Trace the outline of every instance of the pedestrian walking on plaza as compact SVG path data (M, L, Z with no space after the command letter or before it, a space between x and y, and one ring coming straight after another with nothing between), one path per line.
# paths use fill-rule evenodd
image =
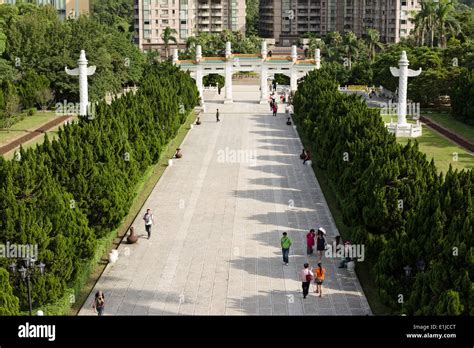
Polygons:
M308 256L313 254L313 248L315 244L315 238L316 236L315 231L316 230L312 229L307 233L306 237L307 241L307 254Z
M102 316L105 308L105 297L102 291L99 290L95 295L93 306L94 310L97 312L98 316Z
M278 107L276 103L276 101L273 105L273 116L275 117L277 115Z
M270 107L270 111L273 111L273 107L274 103L272 98L270 98L270 103L269 101Z
M306 298L308 294L311 282L314 277L314 276L313 272L309 269L309 264L305 262L303 270L301 270L300 274L300 278L302 282L303 296L303 298Z
M318 262L321 262L322 260L322 256L325 250L327 245L325 237L326 232L324 228L320 227L318 230L317 235L316 244L318 256Z
M217 109L216 114L216 122L220 122L220 117L219 119L220 114L219 113L219 109Z
M325 268L323 268L321 263L318 263L318 267L314 269L315 283L316 288L314 292L319 293L319 297L322 297L322 285L324 281L326 271Z
M287 236L287 232L283 232L283 235L281 239L281 243L283 259L283 263L284 265L288 265L289 261L289 253L290 247L292 243L291 239Z
M143 218L143 219L145 222L145 228L148 235L148 239L150 239L151 235L151 230L152 226L154 223L154 219L153 214L152 214L150 209L147 209L147 211Z

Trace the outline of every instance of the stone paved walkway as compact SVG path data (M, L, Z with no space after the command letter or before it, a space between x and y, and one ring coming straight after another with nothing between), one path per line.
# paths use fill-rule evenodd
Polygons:
M256 86L234 86L234 97L234 105L224 105L219 102L207 102L207 112L202 118L202 124L191 129L181 147L184 156L167 169L143 208L151 208L156 220L151 239L146 240L141 212L134 225L141 237L135 245L122 244L119 248L119 260L114 264L109 264L81 311L79 315L93 315L91 305L94 293L100 289L104 291L107 300L106 315L365 315L371 312L358 280L353 272L337 269L338 260L323 260L327 273L323 299L311 292L309 297L303 301L298 273L307 259L305 237L309 228L326 227L330 243L338 233L316 178L309 167L303 166L299 158L302 145L293 127L285 125L284 108L281 104L278 117L272 117L268 106L257 104L259 93ZM293 241L289 266L282 266L280 238L283 231L287 231ZM216 106L220 109L222 122L215 123ZM223 98L210 91L206 96L207 100ZM308 258L311 266L317 265L315 256Z

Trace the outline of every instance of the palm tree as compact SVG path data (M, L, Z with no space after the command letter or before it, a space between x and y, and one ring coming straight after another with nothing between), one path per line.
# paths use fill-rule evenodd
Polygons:
M358 44L357 37L354 33L350 31L345 34L343 40L343 50L346 54L348 61L348 63L349 71L352 67L352 58L357 55L358 51Z
M176 30L169 27L166 27L163 32L161 36L162 40L163 40L166 54L166 58L170 57L169 56L169 42L171 41L177 44L177 40L175 36L172 35L177 33L177 31Z
M421 9L418 13L415 18L415 31L418 36L418 42L423 46L425 43L425 35L427 35L432 48L434 44L434 35L436 28L436 11L437 1L433 0L421 0Z
M372 62L374 61L376 48L382 48L383 46L380 42L380 37L379 33L376 29L370 28L368 28L366 34L366 41L368 46L370 58Z
M439 0L436 10L436 23L438 28L439 36L438 44L440 48L445 48L447 43L446 36L446 32L448 19L450 14L454 7L451 0Z

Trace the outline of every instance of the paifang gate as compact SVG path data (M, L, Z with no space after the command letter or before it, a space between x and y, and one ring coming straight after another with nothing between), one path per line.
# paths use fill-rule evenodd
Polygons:
M218 74L225 77L225 104L233 102L232 91L232 76L234 72L241 71L252 71L260 74L260 103L266 103L268 96L268 88L267 81L269 77L274 77L274 74L283 74L290 77L290 87L293 92L297 90L297 82L299 78L303 77L309 72L315 69L320 69L321 63L321 57L319 48L315 50L315 59L298 59L296 46L292 45L291 56L267 56L267 44L263 40L260 54L233 54L230 41L226 43L225 57L202 57L202 49L200 45L196 45L196 56L194 60L178 60L178 50L174 48L173 55L173 64L180 67L183 71L190 71L191 77L195 79L201 101L201 105L204 105L203 86L203 77L210 74Z

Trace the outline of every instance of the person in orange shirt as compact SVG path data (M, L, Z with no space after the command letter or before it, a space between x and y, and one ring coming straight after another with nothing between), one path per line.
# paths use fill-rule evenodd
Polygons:
M319 291L319 297L322 297L322 286L325 276L326 272L325 268L323 268L321 263L318 263L318 267L314 269L313 274L314 272L316 289L315 292L318 293Z

